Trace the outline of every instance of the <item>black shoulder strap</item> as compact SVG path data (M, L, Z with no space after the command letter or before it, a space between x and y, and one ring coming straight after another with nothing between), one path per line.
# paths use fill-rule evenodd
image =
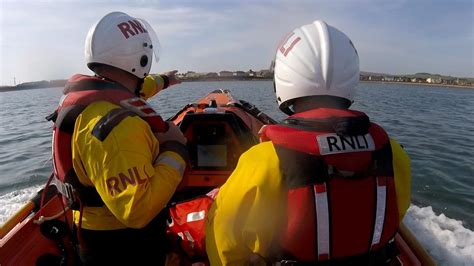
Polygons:
M56 127L60 129L59 130L72 134L74 130L75 123L77 118L86 107L87 106L81 105L72 105L61 109L57 114L57 116L55 122Z
M61 109L60 111L56 110L54 112L44 118L48 121L52 121L59 130L72 134L74 130L74 128L75 122L80 113L87 107L83 105L72 105Z
M137 114L129 110L121 108L113 109L99 120L92 130L92 135L101 141L104 141L110 133L121 121L130 116L136 116Z
M316 156L291 149L278 145L274 145L276 152L278 156L283 174L283 178L288 188L300 187L309 184L322 183L328 180L328 170L326 165L321 157Z
M372 154L373 159L374 163L374 170L376 175L381 176L391 177L394 176L393 163L393 158L391 146L390 141L388 141L381 149L373 151Z

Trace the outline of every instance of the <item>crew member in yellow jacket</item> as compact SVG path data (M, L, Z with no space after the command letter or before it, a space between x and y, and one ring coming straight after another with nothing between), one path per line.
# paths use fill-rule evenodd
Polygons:
M175 77L176 70L162 75L150 75L151 63L159 44L150 25L144 21L120 12L113 12L102 18L90 29L86 41L86 62L96 76L75 75L66 85L64 96L60 105L56 126L59 130L53 135L61 136L54 145L53 155L70 153L69 163L74 169L68 169L68 157L53 156L56 175L73 185L80 203L80 208L74 212L74 220L78 229L81 261L86 265L159 265L164 263L166 248L165 238L166 216L162 211L174 193L183 176L187 154L184 137L177 126L172 123L165 124L152 108L144 101L168 86L180 83ZM74 124L69 143L63 143L67 132L61 131L69 122Z
M95 137L93 132L103 118L113 110L119 108L116 104L105 101L97 101L87 106L77 118L74 129L72 147L73 166L80 182L86 186L94 186L106 205L102 207L85 207L80 218L80 212L75 212L76 221L81 221L81 228L95 230L108 230L128 228L142 228L148 224L166 204L180 182L185 166L183 149L160 150L161 139L153 133L146 121L138 116L131 116L124 119L114 127L107 137L102 140ZM159 80L154 87L163 86L163 82ZM147 179L146 186L139 186L140 182ZM172 134L179 135L179 129ZM146 79L154 79L150 76Z
M289 265L344 262L353 265L383 264L392 260L396 253L393 241L394 234L410 203L410 162L407 154L395 140L389 138L380 126L370 123L366 114L348 109L352 102L359 77L359 61L357 51L349 38L339 30L319 20L296 29L284 38L276 53L274 69L274 84L277 101L281 110L291 116L281 124L264 127L261 131L263 142L253 147L242 155L235 170L220 190L210 211L206 227L206 248L211 265L235 265L279 263Z

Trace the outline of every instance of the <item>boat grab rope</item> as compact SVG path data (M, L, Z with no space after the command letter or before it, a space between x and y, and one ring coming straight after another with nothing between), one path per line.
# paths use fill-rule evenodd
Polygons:
M52 216L47 217L43 216L38 217L38 219L34 220L33 221L34 224L40 225L45 222L47 221L54 220L62 216L67 213L70 209L69 207L65 207L63 210L56 214Z
M61 202L63 206L63 210L52 216L46 217L42 215L41 214L43 210L46 195L49 188L49 186L52 182L54 178L54 173L52 173L48 179L48 180L41 194L41 196L38 213L39 215L38 219L33 220L33 223L39 225L43 224L44 222L56 219L66 214L70 209L69 205L65 207L62 201Z

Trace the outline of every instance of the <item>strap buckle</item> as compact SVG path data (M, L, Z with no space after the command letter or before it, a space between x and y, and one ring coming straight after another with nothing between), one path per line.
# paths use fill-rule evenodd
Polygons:
M56 186L58 192L66 198L68 199L68 202L71 206L75 201L75 190L72 184L67 183L63 182L56 177L58 176L55 175L51 182L52 185Z

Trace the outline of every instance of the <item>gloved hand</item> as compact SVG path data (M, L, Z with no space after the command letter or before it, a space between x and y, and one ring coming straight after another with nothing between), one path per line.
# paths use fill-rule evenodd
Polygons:
M186 139L180 130L178 126L177 126L172 122L167 122L168 126L168 130L166 132L160 133L155 133L155 135L158 140L160 144L162 144L168 141L175 141L185 145L187 141Z
M181 82L181 81L177 79L176 75L178 71L179 70L175 70L167 72L161 74L167 77L168 81L168 87L171 86L182 83Z

